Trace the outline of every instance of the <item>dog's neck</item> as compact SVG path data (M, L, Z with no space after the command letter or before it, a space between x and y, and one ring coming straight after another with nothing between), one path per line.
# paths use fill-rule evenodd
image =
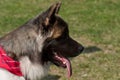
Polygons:
M0 39L0 45L3 46L3 47L8 55L9 56L12 58L17 60L21 62L20 63L21 70L25 78L27 78L27 80L36 80L41 78L47 74L49 68L48 64L42 64L40 60L40 57L43 55L40 55L43 45L43 44L45 40L45 38L44 38L40 35L36 35L36 37L33 37L33 33L28 35L32 35L32 36L30 36L34 38L30 39L25 38L29 36L23 37L23 35L19 35L19 37L16 33L16 36L15 36L11 34L8 35Z
M17 52L15 53L10 52L9 50L11 49L11 44L12 46L14 42L12 43L13 42L9 43L9 41L7 42L8 41L4 41L7 43L3 43L2 41L2 45L6 51L8 55L9 56L14 59L19 61L20 63L20 67L23 74L26 79L27 80L35 80L43 78L48 72L49 66L50 65L46 63L44 64L43 64L40 62L39 61L37 57L38 57L37 53L30 53L31 57L34 57L30 59L30 56L26 55L22 55L22 56L18 58L18 56L16 56ZM38 47L39 51L41 50L43 46L42 45L43 41L42 43L42 38L40 35L36 40L37 43L38 41L40 45L40 43L42 44ZM36 61L31 61L35 59L36 59L38 60ZM19 43L18 45L20 45Z
M27 80L35 80L43 78L48 72L49 67L49 63L42 65L36 63L32 63L28 57L26 55L24 58L23 56L20 60L20 64L22 64L20 66L23 74Z

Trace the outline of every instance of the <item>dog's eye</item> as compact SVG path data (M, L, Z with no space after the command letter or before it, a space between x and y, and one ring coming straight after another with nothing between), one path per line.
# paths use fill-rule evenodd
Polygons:
M55 39L58 41L65 41L70 38L68 37L70 36L67 36L63 35L65 36L61 36Z

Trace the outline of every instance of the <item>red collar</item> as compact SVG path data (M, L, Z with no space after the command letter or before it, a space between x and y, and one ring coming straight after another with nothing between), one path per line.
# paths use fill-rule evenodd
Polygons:
M14 60L8 56L7 55L3 48L0 46L0 68L1 68L5 69L14 74L18 76L23 76L23 75L20 69L20 63L19 62Z

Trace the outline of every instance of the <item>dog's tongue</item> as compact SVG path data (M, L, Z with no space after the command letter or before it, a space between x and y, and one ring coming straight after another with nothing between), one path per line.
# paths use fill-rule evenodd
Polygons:
M68 73L67 74L69 79L71 77L72 73L71 63L68 59L64 58L63 57L64 64L66 65L67 71Z
M72 74L72 70L71 63L69 60L69 59L66 58L59 54L58 56L56 53L55 57L57 60L62 61L62 62L65 66L67 69L67 77L70 78Z

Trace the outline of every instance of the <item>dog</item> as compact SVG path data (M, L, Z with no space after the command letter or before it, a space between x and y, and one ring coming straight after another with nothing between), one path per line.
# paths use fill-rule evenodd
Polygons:
M75 57L77 56L83 51L84 47L80 44L71 38L69 35L68 25L58 14L61 4L60 2L59 2L52 5L45 11L39 15L25 23L25 24L16 29L11 32L0 38L0 45L6 53L6 56L11 58L16 61L20 63L19 67L23 75L24 76L19 76L14 74L7 70L3 68L0 68L0 79L3 80L39 80L45 76L48 72L49 70L49 66L52 64L50 63L54 64L59 67L67 68L68 73L68 77L70 77L72 74L72 70L70 60L67 58L71 57Z

